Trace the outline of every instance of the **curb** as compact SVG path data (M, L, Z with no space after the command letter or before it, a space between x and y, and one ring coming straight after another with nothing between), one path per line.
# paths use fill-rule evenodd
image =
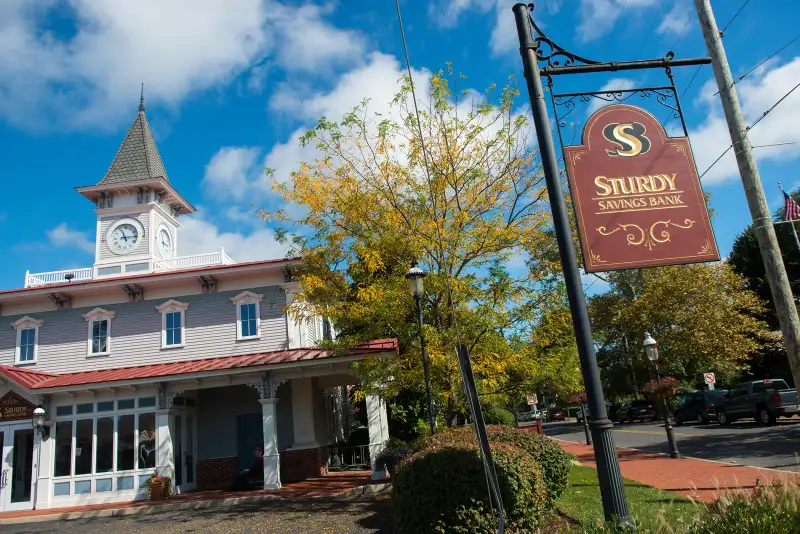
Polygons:
M329 499L355 499L360 497L380 495L391 492L391 482L381 484L371 484L355 487L338 494L312 497L304 499L289 499L270 494L254 495L213 500L205 500L132 507L125 507L83 511L59 512L55 508L51 514L26 516L11 518L0 518L0 525L10 525L83 519L131 516L141 514L152 514L166 512L215 509L245 504L256 504L264 502L303 500L312 499L316 500Z

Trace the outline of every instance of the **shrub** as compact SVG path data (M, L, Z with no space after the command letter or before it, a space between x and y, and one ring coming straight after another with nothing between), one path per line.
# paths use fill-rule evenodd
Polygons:
M516 419L513 413L503 408L497 407L488 408L484 413L484 420L487 425L497 425L516 426Z
M690 534L770 534L800 532L800 487L793 483L788 483L758 488L751 492L737 492L723 496L708 507L699 520L690 530Z
M435 448L418 452L398 470L393 485L392 503L398 534L419 534L436 532L489 534L496 531L482 462L474 443L469 447L455 447ZM493 454L504 506L508 532L534 532L549 509L546 486L536 462L532 461L527 453L506 444L493 444Z
M570 455L564 452L558 444L551 440L532 431L512 427L496 426L487 426L490 441L509 444L524 451L534 458L540 467L542 475L548 487L551 500L555 501L563 492L567 485L571 466ZM448 447L461 448L476 448L475 432L472 426L459 427L461 428L443 430L435 435L423 438L416 445L417 450Z

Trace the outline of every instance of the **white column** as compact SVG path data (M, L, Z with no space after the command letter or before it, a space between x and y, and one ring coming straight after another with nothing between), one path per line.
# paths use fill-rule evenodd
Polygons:
M292 450L318 448L320 446L316 439L315 433L313 396L314 390L311 378L292 379L292 405L294 432L294 442L291 448Z
M376 395L372 394L367 395L366 402L369 438L370 442L369 449L372 468L372 480L381 480L385 479L386 475L384 471L376 471L375 466L375 461L378 455L383 451L386 442L389 438L387 410L386 405L383 399Z
M53 470L52 460L54 447L52 438L41 439L38 431L35 431L34 442L34 479L35 485L34 489L35 495L33 505L35 509L44 509L49 508L50 497L52 493L51 482L51 474ZM48 422L49 427L52 433L52 422Z
M157 457L157 464L158 474L171 477L174 487L175 481L174 459L173 448L173 442L171 434L171 427L170 423L173 418L170 410L158 410L156 414Z
M292 304L294 301L297 291L291 289L287 289L286 296L286 301L287 309L286 313L287 329L287 336L288 348L291 349L298 348L303 346L303 338L302 319L293 315L292 310Z
M281 487L280 472L280 460L278 448L277 433L277 398L268 398L259 400L262 406L262 416L264 443L263 451L264 471L264 489L277 489Z

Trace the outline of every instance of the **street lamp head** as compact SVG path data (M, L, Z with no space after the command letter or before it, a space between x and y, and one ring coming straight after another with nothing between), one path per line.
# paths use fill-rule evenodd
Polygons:
M405 276L408 281L410 293L415 298L420 298L424 293L424 287L423 280L426 274L425 271L418 267L417 261L411 263L411 267Z
M42 406L38 406L33 410L32 421L32 427L40 433L44 438L49 434L48 429L46 425L46 421L47 415L45 410Z
M659 356L658 349L658 345L656 341L649 333L645 333L645 338L643 344L646 355L649 361L654 362L658 360Z

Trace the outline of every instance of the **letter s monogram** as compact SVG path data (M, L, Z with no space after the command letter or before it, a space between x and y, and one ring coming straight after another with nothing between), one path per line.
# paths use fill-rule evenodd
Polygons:
M633 157L648 152L651 146L650 140L644 135L645 131L644 125L636 122L630 123L611 123L605 126L603 130L603 136L609 141L616 145L615 150L605 150L609 156Z

